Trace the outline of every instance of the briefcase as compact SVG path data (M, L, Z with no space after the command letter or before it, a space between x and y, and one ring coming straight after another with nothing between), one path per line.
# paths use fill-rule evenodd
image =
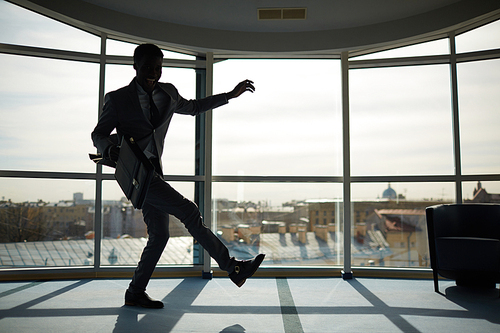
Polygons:
M142 209L149 187L151 181L155 173L154 167L144 154L133 138L124 136L122 139L119 156L116 166L115 177L125 195L132 203L135 209Z

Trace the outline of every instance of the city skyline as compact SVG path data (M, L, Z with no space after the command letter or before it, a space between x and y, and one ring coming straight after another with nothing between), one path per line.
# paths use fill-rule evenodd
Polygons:
M397 198L393 198L394 201L436 201L451 202L455 201L447 196L446 188L442 188L441 195L418 198L408 196L408 190L407 185L413 185L415 184L383 183L372 183L363 185L360 189L358 184L353 184L353 190L354 194L361 191L367 186L371 187L369 192L378 191L377 195L373 197L359 196L352 198L352 202L373 201L384 200L384 191L390 187L395 191ZM236 196L227 197L214 195L211 199L215 201L222 200L226 200L238 202L245 202L262 203L268 205L277 207L292 202L315 201L342 201L342 196L325 196L291 197L295 194L289 194L288 199L278 200L273 200L273 197L245 197L244 186L254 184L252 183L231 183L236 189ZM94 193L83 192L76 191L69 193L65 193L65 188L63 192L59 192L62 196L55 199L47 199L42 196L36 198L32 197L27 197L23 200L20 196L19 199L6 196L0 192L0 201L16 203L31 202L29 203L42 202L52 204L63 202L69 202L74 200L73 198L76 193L81 193L84 201L95 201ZM472 183L468 183L466 189L470 189L469 193L464 193L464 200L471 200L478 185L477 182ZM496 185L496 182L481 182L482 188L486 189L489 193L495 193L500 192L490 185ZM126 199L117 187L117 192L121 195L113 198L104 194L103 201L120 201ZM183 185L187 188L194 188L191 183L182 183L170 182L177 188L183 189ZM117 186L114 181L105 181L104 183L113 187ZM308 184L300 184L312 188L319 184L310 183ZM428 188L428 184L424 183L420 185ZM90 183L93 187L93 181L84 181ZM51 180L42 180L42 182L48 182ZM340 187L342 184L332 184ZM184 192L189 192L189 190L184 189ZM25 179L30 183L32 180ZM39 188L43 188L42 184Z

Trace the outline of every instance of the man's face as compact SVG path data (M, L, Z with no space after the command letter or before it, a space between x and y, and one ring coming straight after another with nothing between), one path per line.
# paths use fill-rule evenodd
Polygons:
M137 81L147 93L152 92L156 84L160 78L162 73L162 58L154 56L144 56L138 63L134 63L134 68L136 71L136 77Z

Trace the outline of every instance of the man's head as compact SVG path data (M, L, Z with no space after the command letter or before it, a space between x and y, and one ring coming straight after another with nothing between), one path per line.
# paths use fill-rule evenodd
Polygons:
M136 71L136 78L138 82L146 92L151 92L160 78L162 73L162 67L163 53L155 44L141 44L134 50L134 64L133 66Z

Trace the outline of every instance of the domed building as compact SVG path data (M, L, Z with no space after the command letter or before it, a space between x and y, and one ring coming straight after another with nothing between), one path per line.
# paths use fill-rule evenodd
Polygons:
M391 188L390 183L389 184L387 189L383 191L382 197L383 199L387 199L392 200L397 198L397 194L395 190Z

